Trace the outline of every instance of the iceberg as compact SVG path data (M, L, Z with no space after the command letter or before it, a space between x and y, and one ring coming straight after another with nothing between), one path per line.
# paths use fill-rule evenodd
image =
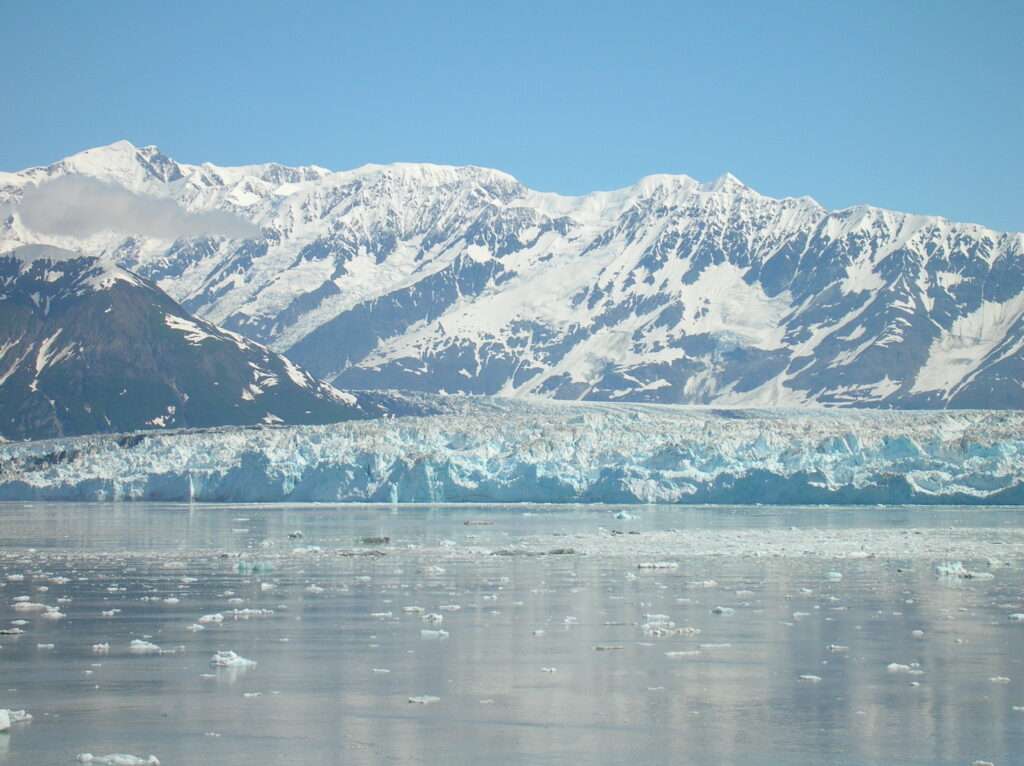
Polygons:
M85 436L44 441L0 444L0 500L419 503L481 503L980 504L1024 504L1024 411L888 411L844 409L730 410L647 404L612 404L448 397L435 414L310 426L264 426Z

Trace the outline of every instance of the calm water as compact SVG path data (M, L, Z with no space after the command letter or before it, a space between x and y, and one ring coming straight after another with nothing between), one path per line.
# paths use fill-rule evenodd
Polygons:
M35 718L0 737L0 765L69 764L81 752L155 754L163 764L215 764L510 763L893 764L1024 764L1024 623L1009 618L1024 611L1024 510L629 509L630 518L615 518L616 509L536 508L406 509L0 504L0 629L24 619L23 635L0 635L0 708L27 709ZM210 668L216 650L233 650L259 664L240 670ZM933 566L948 554L982 577L937 577ZM822 539L835 546L869 541L857 555L823 557L812 550ZM19 595L62 610L62 620L13 609ZM682 633L653 636L651 615L665 615ZM133 639L155 642L164 654L132 654ZM213 612L226 618L195 633L187 628ZM447 630L448 638L423 638L421 630ZM110 654L94 654L96 643L110 643ZM439 698L427 705L408 701L421 695ZM444 617L439 625L423 620L431 612Z

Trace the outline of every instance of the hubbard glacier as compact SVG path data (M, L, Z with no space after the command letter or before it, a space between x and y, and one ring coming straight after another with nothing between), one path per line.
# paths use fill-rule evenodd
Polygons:
M939 411L897 412L866 410L727 410L660 405L575 403L392 394L407 411L430 411L429 415L367 419L319 426L289 426L143 432L0 444L0 499L124 500L285 502L468 503L537 502L541 503L1012 504L1024 502L1024 413L1015 411Z
M360 766L441 764L499 766L1024 766L1024 154L1021 150L1024 3L861 2L599 3L225 3L179 0L172 3L6 3L0 30L6 77L0 92L0 766Z

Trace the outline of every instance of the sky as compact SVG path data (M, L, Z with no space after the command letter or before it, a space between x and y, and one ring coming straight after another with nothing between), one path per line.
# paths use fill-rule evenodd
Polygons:
M155 144L179 161L227 165L271 161L342 169L397 161L472 164L503 169L534 189L571 194L626 186L652 173L683 173L704 181L728 171L770 196L810 195L830 209L865 203L1024 232L1024 1L987 0L983 2L598 2L259 2L75 2L0 0L0 45L5 73L0 98L0 170L18 170L123 138L139 145Z

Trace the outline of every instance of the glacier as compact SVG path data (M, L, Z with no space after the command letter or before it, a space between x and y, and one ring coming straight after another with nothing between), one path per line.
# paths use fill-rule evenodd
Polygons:
M432 398L433 414L306 426L262 426L95 435L42 441L0 443L0 500L385 503L505 503L1024 504L1024 413L1009 411L892 411L820 409L784 410L717 409L675 405L569 402L452 396Z

